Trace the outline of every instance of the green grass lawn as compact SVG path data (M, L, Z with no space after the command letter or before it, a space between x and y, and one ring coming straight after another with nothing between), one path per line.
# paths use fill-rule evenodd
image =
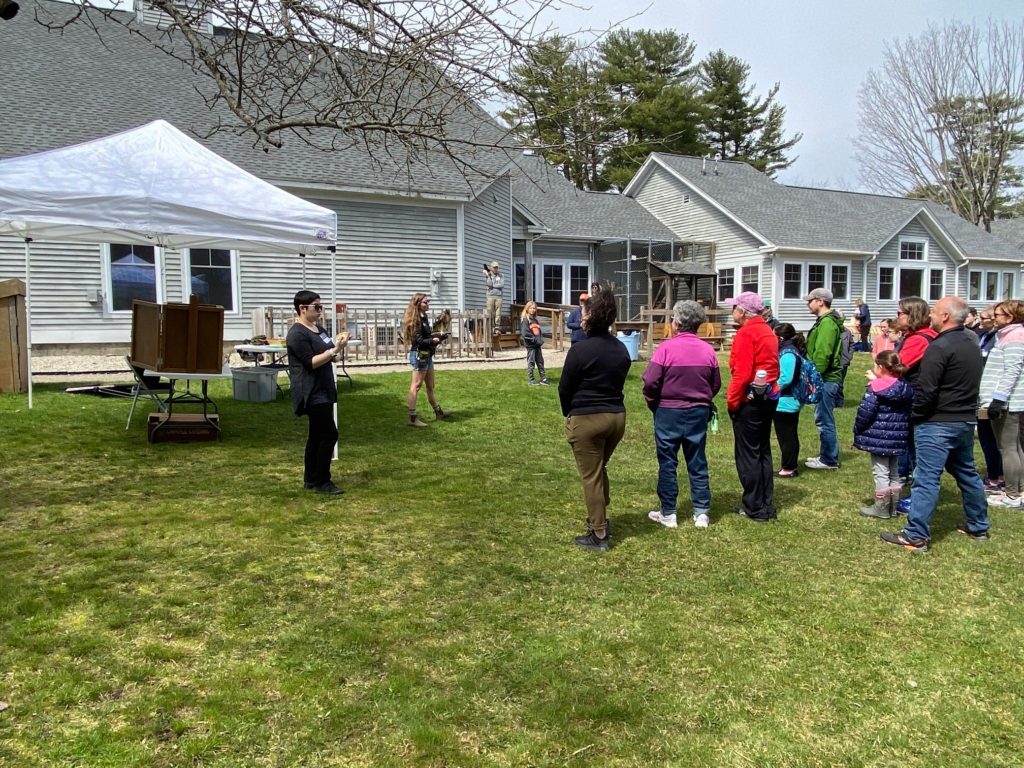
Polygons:
M361 375L340 393L341 446L334 479L348 491L338 499L302 491L301 454L306 425L284 403L233 402L225 385L216 388L224 432L222 443L149 445L141 414L126 433L127 401L65 395L57 385L39 385L31 413L23 396L0 395L0 701L0 766L1020 766L1024 760L1023 515L1015 510L994 511L992 542L971 542L953 531L962 518L956 488L946 480L930 553L919 557L879 543L878 532L898 528L856 514L872 490L868 458L848 446L867 355L852 365L847 408L838 412L843 469L776 483L778 523L759 526L727 512L740 497L728 418L709 443L714 502L709 530L691 528L685 478L679 530L666 530L645 518L658 503L651 419L640 394L641 362L627 381L628 429L610 467L615 548L602 556L573 546L585 516L572 457L563 435L556 388L527 388L525 370L437 371L439 398L455 417L416 431L404 426L408 374ZM802 416L803 457L818 452L812 412Z

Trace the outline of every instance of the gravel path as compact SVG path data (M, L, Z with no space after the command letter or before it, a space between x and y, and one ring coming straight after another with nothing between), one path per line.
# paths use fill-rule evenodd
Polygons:
M84 381L99 383L118 383L133 380L127 369L123 355L64 355L42 356L37 355L32 358L32 371L39 381L51 382ZM507 369L521 368L525 371L525 352L521 350L496 352L494 358L482 360L435 359L437 370L481 370L498 368ZM385 363L350 361L346 365L348 371L362 375L408 370L408 364L403 362ZM563 366L566 351L544 350L545 365L554 368ZM243 362L237 354L233 353L230 358L230 366L235 367L252 366L250 362Z

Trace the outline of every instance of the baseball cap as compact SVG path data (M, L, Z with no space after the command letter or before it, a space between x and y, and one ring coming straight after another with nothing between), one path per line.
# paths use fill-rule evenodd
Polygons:
M589 300L589 294L585 292L579 294L579 301L585 301Z
M832 292L824 288L815 288L802 298L806 302L810 301L814 299L819 299L827 303L831 304L833 297Z
M748 313L753 314L758 314L763 310L764 304L761 298L756 292L743 292L733 298L725 299L723 303L729 305L738 307Z
M498 261L492 261L491 266L493 268L498 267L500 266Z

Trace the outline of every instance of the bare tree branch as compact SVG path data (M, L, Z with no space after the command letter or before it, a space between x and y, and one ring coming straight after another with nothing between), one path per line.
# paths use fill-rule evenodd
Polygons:
M874 190L894 194L912 194L942 203L963 217L987 228L997 213L1008 183L1017 177L1014 162L1024 145L1024 21L1020 22L989 22L984 29L958 22L929 27L920 37L893 42L887 46L881 71L871 71L860 90L860 134L856 142L862 181Z
M511 68L524 61L532 45L548 31L540 22L541 12L572 4L566 0L145 0L147 8L160 13L160 26L139 23L133 14L92 6L87 1L71 15L45 19L37 10L37 21L54 30L74 24L88 24L102 39L113 25L141 38L197 74L197 89L211 110L213 130L250 134L255 145L270 151L294 137L311 146L330 151L359 146L388 163L422 167L443 159L476 178L503 166L515 144L512 132L487 115L481 105L505 102L516 96L508 81Z

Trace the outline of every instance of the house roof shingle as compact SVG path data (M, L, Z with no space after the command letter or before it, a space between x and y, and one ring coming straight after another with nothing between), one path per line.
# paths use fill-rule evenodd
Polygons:
M667 241L680 240L676 234L633 199L620 194L581 191L539 155L523 155L514 162L511 171L513 197L534 215L539 216L548 231L547 236L589 240L624 239Z
M99 35L84 23L72 23L61 31L49 31L33 19L33 8L26 8L14 19L4 23L0 60L0 104L8 118L0 135L0 157L11 157L71 145L122 131L162 117L229 161L262 178L281 184L397 194L468 198L502 172L512 153L494 148L507 133L481 110L471 110L449 126L453 133L488 144L488 148L459 152L470 167L469 171L438 150L411 162L396 140L388 148L368 148L357 139L342 149L328 151L312 148L294 134L283 134L284 147L263 152L240 126L239 120L221 106L210 108L202 94L213 93L213 82L195 73L128 29L91 14L101 31ZM36 0L41 10L57 19L69 17L77 9L74 4ZM323 146L342 135L324 128L311 134ZM122 14L123 21L133 25L134 14ZM212 132L219 123L231 129Z
M780 185L747 163L737 161L705 162L703 158L655 153L652 158L683 177L760 235L767 243L778 247L874 253L921 211L927 211L968 257L1003 260L1020 258L1011 246L937 204L926 201L871 194Z

